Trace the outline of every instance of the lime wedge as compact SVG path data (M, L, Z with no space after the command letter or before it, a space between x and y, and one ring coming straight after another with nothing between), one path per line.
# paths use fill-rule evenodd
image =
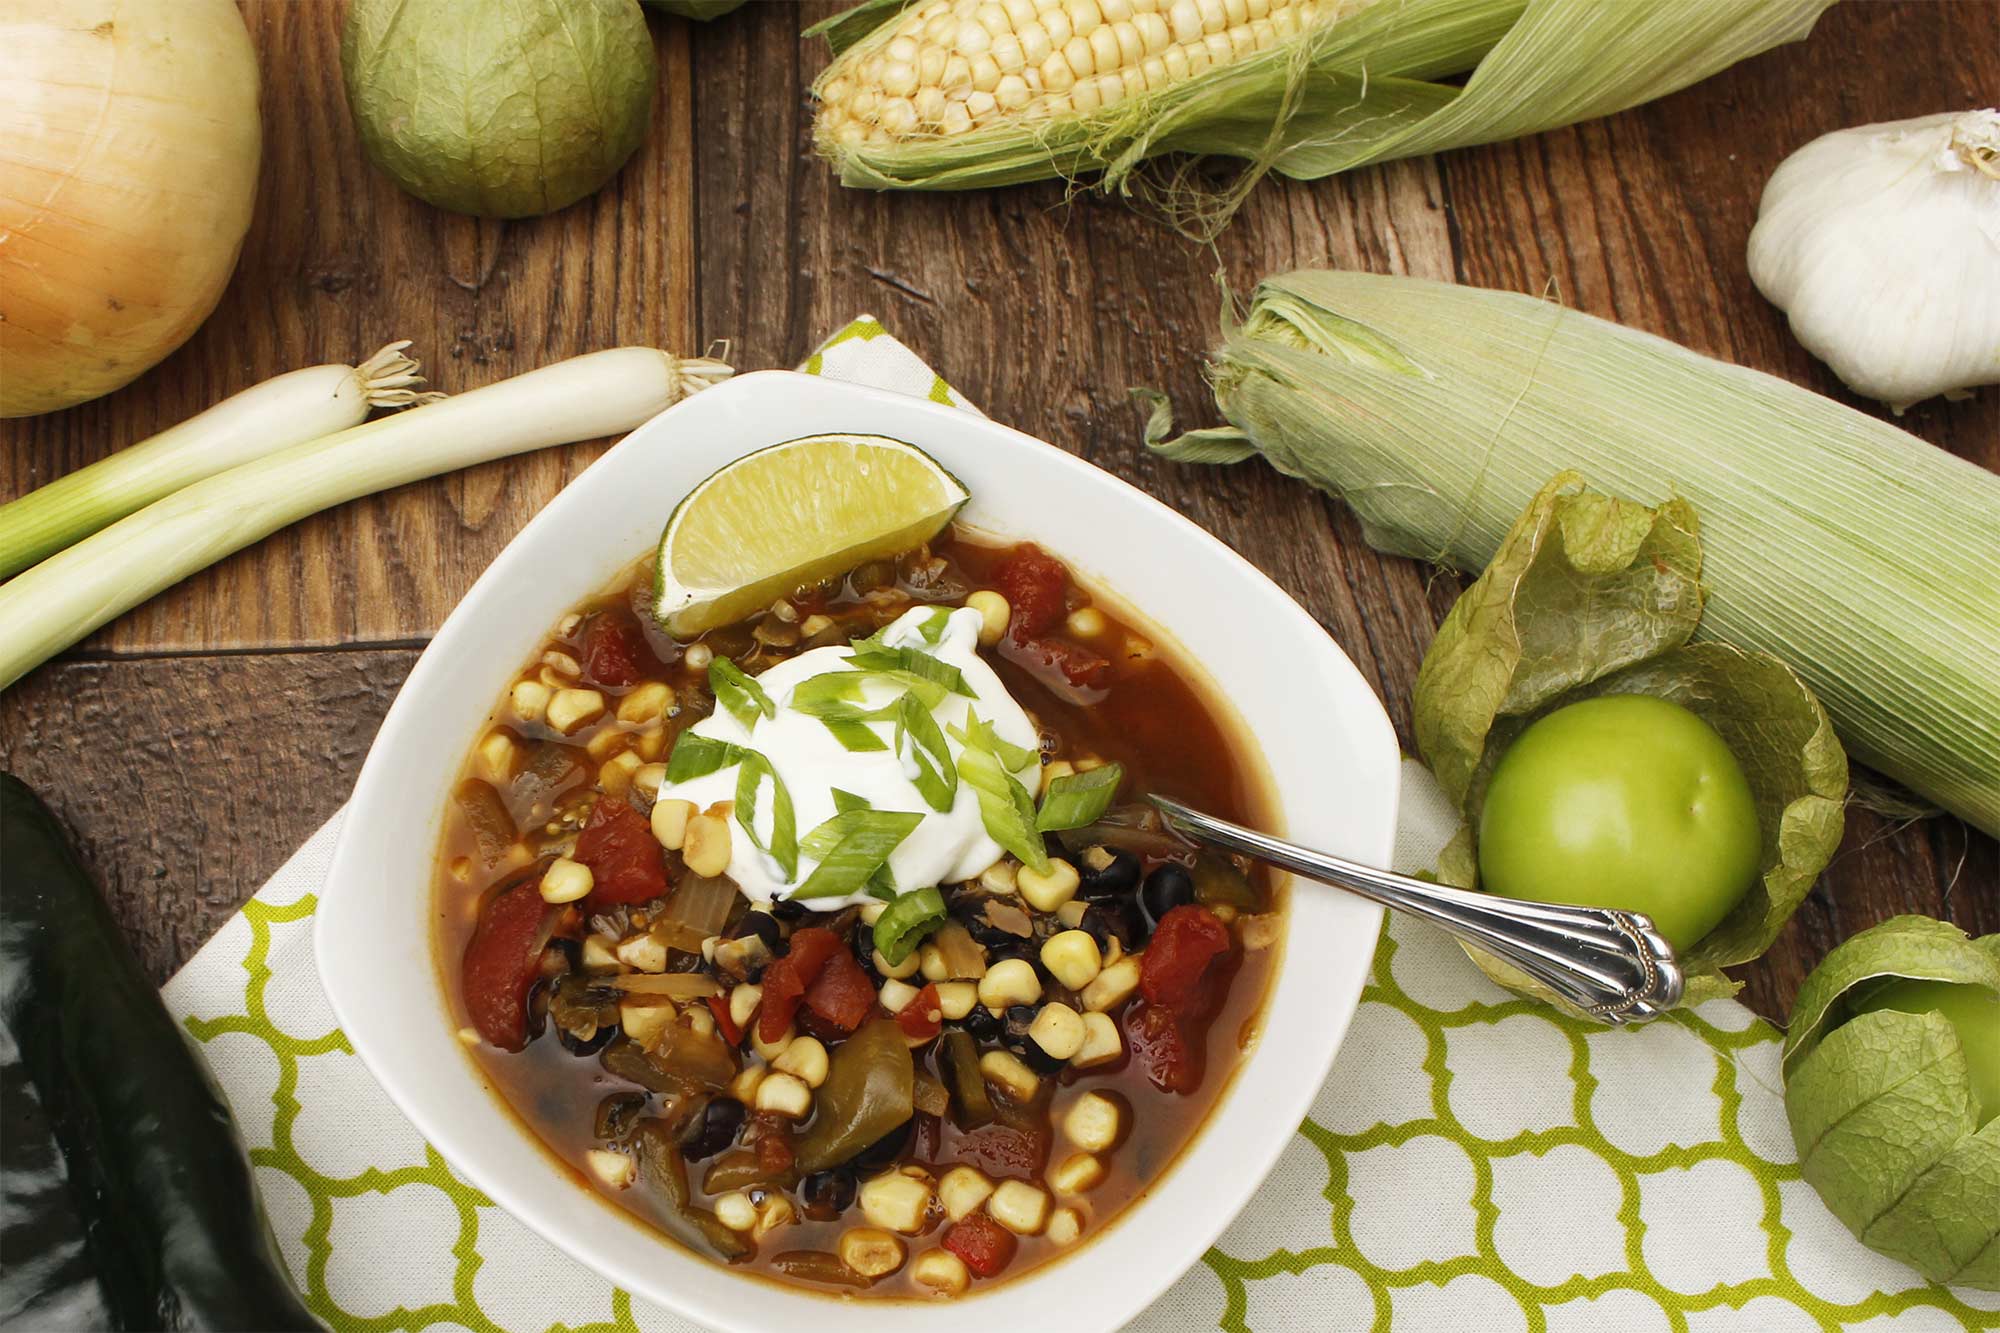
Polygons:
M795 589L838 575L864 562L902 553L936 536L969 498L964 486L921 449L886 437L840 433L810 436L770 446L730 463L703 481L672 511L658 550L655 613L672 634L684 638L740 620Z

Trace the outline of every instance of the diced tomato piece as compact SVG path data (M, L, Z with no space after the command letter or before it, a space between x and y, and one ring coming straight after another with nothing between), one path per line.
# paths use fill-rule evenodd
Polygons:
M987 1278L996 1276L1005 1269L1014 1256L1017 1246L1016 1236L982 1210L967 1216L946 1229L941 1242L943 1247L960 1258L974 1275Z
M897 1023L907 1039L915 1044L927 1041L939 1035L942 1023L941 1001L935 983L928 983L896 1016Z
M518 1051L526 1045L526 1001L539 973L541 929L545 913L553 910L539 898L535 874L517 877L514 885L495 895L483 909L464 954L461 976L462 995L475 1028L484 1039L507 1051Z
M1201 1081L1204 1062L1201 1042L1191 1039L1179 1016L1171 1008L1142 1000L1128 1007L1123 1017L1128 1047L1151 1082L1161 1091L1185 1094L1194 1091Z
M1176 1007L1185 1003L1215 957L1228 951L1231 941L1229 930L1212 912L1197 904L1184 904L1169 910L1159 923L1141 959L1140 991L1146 999L1156 1004Z
M731 1046L739 1045L743 1035L743 1029L734 1023L731 1016L729 996L724 994L707 996L707 1004L715 1019L718 1029Z
M1102 688L1108 684L1111 664L1108 659L1088 648L1064 639L1049 637L1013 641L1003 648L1003 655L1026 669L1038 679L1047 683L1087 689Z
M806 1008L844 1035L857 1029L875 1011L876 993L873 985L851 952L842 947L829 956L803 997Z
M614 906L640 903L665 895L668 885L663 852L648 823L623 798L601 796L579 836L572 857L592 870L593 887L585 902L586 911L602 911Z
M846 951L846 945L838 936L822 927L804 927L793 932L786 953L769 964L762 977L763 995L757 1020L759 1037L769 1044L782 1038L807 990L833 954Z
M1011 612L1009 635L1018 643L1046 633L1064 619L1068 574L1064 566L1031 543L1018 545L994 575L998 590L1007 598Z
M624 687L636 684L643 678L647 652L643 633L629 615L621 611L608 610L592 614L584 626L580 654L580 662L585 680L598 685Z

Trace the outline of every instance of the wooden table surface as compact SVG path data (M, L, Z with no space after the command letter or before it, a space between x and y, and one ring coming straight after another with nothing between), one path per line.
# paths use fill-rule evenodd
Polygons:
M438 388L463 390L579 352L634 342L691 352L724 338L739 369L791 366L854 313L871 312L992 415L1125 477L1221 535L1293 594L1362 667L1409 745L1409 691L1423 651L1462 582L1368 550L1342 506L1257 462L1219 471L1147 458L1127 386L1163 387L1187 419L1209 419L1199 362L1217 322L1216 269L1238 290L1290 266L1353 267L1539 293L1852 401L1751 286L1742 257L1763 181L1786 153L1829 129L1991 103L2000 87L2000 4L1849 0L1811 35L1665 100L1593 124L1306 184L1265 182L1212 250L1187 243L1118 204L1044 185L951 197L847 192L809 151L806 87L826 56L798 30L829 7L758 3L710 25L652 18L663 71L650 139L612 185L559 215L510 224L451 217L404 195L364 163L345 110L337 59L341 6L328 0L245 0L264 75L265 158L254 224L223 305L186 347L121 393L65 412L0 427L0 497L10 497L286 369L361 357L388 338L413 338ZM154 977L165 978L342 802L384 712L428 636L478 573L535 510L604 449L602 443L545 452L402 489L315 517L188 581L117 622L0 697L0 760L44 793L74 831ZM1994 842L1948 817L1898 824L1855 809L1841 854L1766 960L1740 970L1753 1006L1781 1018L1803 973L1839 938L1900 911L1940 915L1976 932L2000 931L2000 867ZM2000 469L2000 392L1919 406L1899 423L1936 445Z

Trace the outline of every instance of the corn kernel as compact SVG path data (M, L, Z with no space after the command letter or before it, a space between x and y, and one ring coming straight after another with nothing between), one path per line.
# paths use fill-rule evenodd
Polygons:
M662 682L648 681L635 687L619 700L615 714L620 722L637 724L652 721L661 717L672 695L668 686Z
M688 868L696 874L708 877L720 876L727 870L731 856L731 833L727 819L711 813L690 816L686 821L682 852Z
M928 1181L898 1171L868 1179L860 1185L858 1196L863 1214L871 1224L892 1231L913 1235L923 1231L933 1192Z
M965 1018L977 1002L977 984L970 981L945 981L936 983L941 1015L945 1020L956 1021Z
M993 1050L985 1053L981 1058L979 1067L983 1078L998 1087L1016 1102L1023 1103L1031 1101L1039 1090L1040 1080L1030 1068L1016 1056L1004 1050Z
M1122 53L1114 25L1101 24L1090 31L1087 40L1094 69L1100 72L1115 71L1119 65Z
M987 1212L1003 1226L1019 1235L1035 1235L1045 1227L1049 1206L1048 1196L1039 1188L1018 1180L1008 1180L1000 1183L987 1203Z
M957 1255L942 1249L932 1249L918 1256L911 1269L912 1280L917 1284L943 1295L958 1296L968 1289L970 1277L968 1268Z
M1078 1147L1089 1152L1106 1152L1116 1144L1123 1127L1123 1113L1118 1103L1098 1092L1088 1092L1075 1101L1063 1118L1063 1130L1067 1138Z
M1051 1214L1044 1233L1051 1242L1065 1246L1072 1244L1082 1235L1082 1218L1075 1208L1064 1207Z
M1002 896L1015 894L1018 886L1018 865L1011 860L1003 858L982 872L979 881L981 888L989 893Z
M1047 872L1038 872L1032 867L1023 865L1017 873L1017 885L1021 897L1037 911L1052 913L1075 896L1081 880L1074 866L1064 859L1053 858Z
M940 982L950 979L949 974L950 970L942 952L933 944L927 942L919 947L915 955L919 961L919 971L927 982Z
M991 1009L1002 1010L1015 1004L1033 1004L1041 998L1042 986L1032 964L1023 959L1012 958L1001 960L991 965L986 974L977 984L978 1001Z
M1080 1195L1096 1187L1106 1177L1106 1169L1099 1158L1089 1153L1078 1153L1070 1156L1058 1165L1048 1178L1050 1186L1058 1195Z
M760 1005L762 992L759 985L747 983L738 985L729 992L729 1013L731 1023L740 1031L748 1028Z
M696 643L687 648L683 657L683 665L692 672L705 673L712 664L714 655L712 647L704 643Z
M635 970L651 973L664 973L667 963L667 950L664 944L647 933L639 933L624 939L614 951L619 960Z
M976 1168L962 1165L950 1169L940 1180L937 1187L938 1197L948 1218L956 1223L977 1210L994 1191L994 1183Z
M586 1165L593 1175L608 1188L621 1189L629 1187L636 1178L636 1164L628 1154L600 1149L590 1149L585 1152Z
M916 975L920 967L920 959L916 951L912 951L900 964L890 965L880 950L872 950L872 962L878 974L886 978L900 981Z
M593 689L565 688L555 692L547 702L546 719L549 725L566 736L602 714L605 708L604 696Z
M1058 908L1056 914L1057 920L1067 929L1072 930L1080 928L1089 904L1081 900L1073 900Z
M802 1119L811 1111L812 1091L800 1078L787 1073L773 1072L760 1083L755 1094L754 1105L756 1110Z
M713 1207L717 1220L734 1232L749 1232L757 1223L757 1214L755 1206L746 1194L740 1191L731 1191L716 1198Z
M1137 990L1140 970L1136 958L1127 956L1105 966L1096 979L1087 986L1080 997L1086 1009L1105 1013L1125 1002Z
M1070 929L1051 937L1042 947L1040 955L1043 964L1061 985L1072 991L1081 992L1098 976L1102 966L1101 954L1095 939L1083 930Z
M698 1037L705 1039L712 1037L717 1030L713 1013L705 1004L690 1005L683 1017L684 1024Z
M753 1238L760 1240L782 1227L791 1224L797 1216L790 1200L782 1194L772 1193L758 1210L756 1223L752 1230Z
M649 801L655 801L659 788L665 783L666 765L662 763L640 762L636 750L634 756L636 765L630 773L630 787Z
M497 786L503 786L512 778L518 751L512 738L504 731L496 730L489 733L481 742L477 750L478 770L481 776Z
M829 1056L823 1044L814 1037L802 1036L793 1041L773 1062L773 1070L794 1076L811 1088L819 1088L825 1081L829 1068Z
M1080 1015L1068 1006L1060 1003L1049 1003L1041 1008L1030 1026L1028 1035L1046 1054L1055 1059L1067 1061L1081 1049L1085 1038L1085 1030Z
M634 775L643 765L639 756L629 749L615 755L600 766L597 785L609 796L622 799L631 787Z
M886 1276L902 1266L906 1252L903 1242L894 1234L872 1227L856 1227L843 1232L837 1243L837 1252L843 1264L860 1276L871 1279Z
M619 1002L619 1025L624 1035L643 1048L651 1049L677 1018L677 1008L663 997L645 996L627 996Z
M678 850L684 846L689 825L695 814L695 807L691 802L676 798L656 800L651 810L650 821L652 831L656 839L665 849Z
M727 1094L747 1107L754 1106L755 1093L769 1073L768 1067L760 1063L751 1063L745 1065L725 1088Z
M613 727L597 730L585 743L585 751L593 761L601 763L629 746L633 738L632 734Z
M1097 28L1103 22L1101 9L1096 0L1067 0L1063 7L1076 33L1081 36L1086 36Z
M859 919L863 925L872 927L886 910L887 904L878 900L873 900L861 905L859 909Z
M522 721L533 722L543 720L554 692L538 681L524 680L515 683L510 695L510 705L515 716Z
M576 901L590 894L594 884L594 877L588 866L566 857L558 857L551 864L540 882L540 894L544 901L553 904L562 904Z
M606 935L592 934L583 940L581 948L581 965L586 972L609 972L619 970L620 964L614 952L616 940Z
M761 1025L751 1028L752 1046L753 1051L768 1063L774 1061L791 1042L796 1039L795 1029L789 1025L776 1041L766 1042L761 1036Z
M919 993L918 989L901 980L889 979L884 982L878 993L879 1002L886 1011L896 1015L913 1002Z
M1072 1066L1081 1069L1114 1061L1123 1054L1122 1038L1116 1024L1107 1014L1099 1012L1087 1012L1082 1015L1085 1034L1083 1044L1071 1059Z

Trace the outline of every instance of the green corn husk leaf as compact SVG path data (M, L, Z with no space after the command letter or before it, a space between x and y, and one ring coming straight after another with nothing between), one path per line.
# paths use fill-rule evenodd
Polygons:
M1761 956L1803 900L1840 843L1847 774L1845 755L1811 692L1779 660L1717 643L1689 643L1702 617L1702 552L1697 515L1686 503L1672 499L1656 509L1588 491L1575 474L1562 474L1538 493L1488 566L1448 613L1420 669L1412 702L1418 750L1467 819L1439 859L1438 878L1461 887L1477 887L1475 831L1493 769L1522 730L1554 709L1598 695L1639 693L1670 699L1702 717L1726 742L1750 784L1764 841L1760 879L1725 919L1682 954L1688 1005L1732 994L1740 987L1720 970ZM1495 982L1576 1013L1547 988L1489 954L1466 951Z
M1256 449L1274 466L1346 499L1376 549L1478 571L1488 563L1516 517L1553 473L1577 468L1602 490L1651 506L1679 497L1700 513L1706 605L1695 637L1773 655L1796 671L1824 707L1851 755L1992 834L2000 827L2000 477L1880 421L1774 377L1706 358L1664 340L1518 294L1358 273L1301 270L1260 284L1241 323L1227 326L1209 367L1217 403L1232 428L1198 432L1193 458L1230 457L1232 444ZM1157 412L1147 442L1169 458L1183 455Z
M2000 935L1972 939L1946 923L1905 915L1860 933L1834 949L1806 980L1795 1003L1784 1059L1786 1109L1804 1177L1835 1215L1867 1246L1911 1265L1933 1282L2000 1291L2000 1117L1978 1127L1976 1102L1959 1033L1944 1015L1883 1010L1856 1013L1856 1004L1888 980L1917 979L1983 986L2000 996Z
M1386 0L1366 0L1274 47L1087 115L1003 120L965 133L845 146L822 133L819 144L849 186L882 189L965 189L1101 171L1103 189L1130 192L1139 163L1169 151L1247 159L1249 169L1224 198L1166 200L1214 229L1264 170L1309 180L1373 163L1521 136L1615 112L1683 88L1773 46L1804 38L1830 0ZM816 95L893 38L902 3L872 0L808 30L828 36L836 58L814 85ZM1435 80L1471 71L1463 86Z

